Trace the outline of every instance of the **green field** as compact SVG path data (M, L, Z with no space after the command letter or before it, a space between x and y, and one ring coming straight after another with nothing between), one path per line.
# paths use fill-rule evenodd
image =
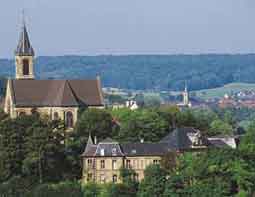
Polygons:
M230 94L228 95L241 91L250 90L254 90L255 92L255 84L241 83L231 83L219 88L209 89L201 90L192 92L197 94L195 95L201 98L207 100L205 99L216 98L220 98L224 96L226 94Z

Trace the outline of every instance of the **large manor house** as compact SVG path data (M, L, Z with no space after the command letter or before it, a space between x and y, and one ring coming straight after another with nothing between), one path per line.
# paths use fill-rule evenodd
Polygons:
M72 129L77 120L78 109L82 107L87 108L93 107L100 108L104 106L102 91L99 77L93 80L70 80L66 79L62 80L37 80L35 77L34 59L35 53L33 48L30 42L25 22L23 22L22 28L18 45L15 51L15 56L16 72L15 79L8 79L6 93L4 110L11 118L15 118L20 115L38 113L47 116L51 119L60 119L64 121L67 128Z

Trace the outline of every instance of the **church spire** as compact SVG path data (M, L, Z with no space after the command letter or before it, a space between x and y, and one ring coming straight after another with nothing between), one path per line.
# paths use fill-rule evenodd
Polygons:
M34 79L34 70L33 66L34 56L34 51L31 45L28 34L25 22L24 11L23 12L22 23L22 27L19 40L18 45L15 51L16 73L16 79Z
M24 11L23 9L22 16L22 26L19 40L18 45L15 51L15 55L18 56L34 56L34 51L32 47L30 42L29 37L27 30L25 20L25 16Z
M189 105L189 95L187 86L187 82L185 80L185 88L183 94L183 104L187 106Z
M187 83L187 81L185 81L185 90L183 91L188 92Z

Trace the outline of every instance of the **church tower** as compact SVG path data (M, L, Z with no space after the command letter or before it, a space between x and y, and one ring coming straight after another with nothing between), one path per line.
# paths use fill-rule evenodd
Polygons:
M183 104L187 106L189 105L189 95L186 81L185 84L185 89L183 93Z
M30 43L29 37L26 26L24 18L24 15L23 17L23 22L19 40L18 45L15 51L16 72L16 79L32 79L36 78L34 76L33 62L34 58L34 51Z

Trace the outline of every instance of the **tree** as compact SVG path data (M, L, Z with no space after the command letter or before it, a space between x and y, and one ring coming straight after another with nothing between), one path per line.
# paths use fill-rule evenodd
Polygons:
M1 166L0 173L0 182L2 181L6 181L10 178L16 176L21 176L22 174L22 163L24 159L25 155L25 139L27 134L26 131L31 125L31 122L34 122L38 120L33 116L21 116L16 119L8 119L4 121L0 122L0 135L1 139L0 148L0 161L1 163L0 168Z
M45 182L55 182L67 178L66 174L68 174L70 166L68 161L66 158L65 146L64 144L65 138L63 129L56 122L52 122L46 119L41 119L37 116L28 116L24 115L14 119L10 119L0 122L0 133L1 137L0 150L0 182L7 182L11 177L18 176L24 178L32 184L37 184Z
M214 120L210 125L210 135L216 135L220 134L227 135L233 134L233 129L231 125L218 119L219 120Z
M38 120L31 125L26 131L25 146L25 157L22 164L22 170L25 175L32 178L33 181L38 181L40 184L47 181L58 181L63 178L63 174L67 169L65 165L66 164L65 160L64 148L66 148L62 142L64 142L64 131L57 128L56 125L52 124L49 122L38 119Z
M177 154L174 152L169 151L169 152L165 154L162 158L161 162L161 166L166 170L171 172L175 170L176 170L177 164Z
M186 110L182 111L183 112L177 114L177 126L180 127L196 127L197 123L197 119L196 118L191 110Z
M119 135L119 140L122 141L137 142L144 138L145 141L152 142L156 142L158 141L164 136L168 133L168 125L166 121L156 112L151 110L145 109L141 109L128 113L125 111L125 115L120 117L124 117L122 122L120 119L121 127ZM126 115L129 114L129 116Z
M144 181L143 179L139 186L138 196L141 197L150 197L161 196L163 193L165 189L166 176L167 174L165 170L158 165L149 165L145 170L145 174Z
M96 197L100 196L101 190L100 186L94 183L90 183L86 184L83 188L83 192L85 197Z
M161 117L166 121L168 122L169 127L169 131L170 131L175 128L176 128L177 124L177 117L179 113L181 113L179 108L176 106L169 106L171 107L161 108L160 108L158 112Z
M79 118L76 126L75 131L77 133L76 138L79 142L83 149L86 144L88 136L91 134L93 136L97 136L99 140L101 140L107 137L112 137L113 120L111 114L106 111L107 110L99 109L88 109L83 112Z

